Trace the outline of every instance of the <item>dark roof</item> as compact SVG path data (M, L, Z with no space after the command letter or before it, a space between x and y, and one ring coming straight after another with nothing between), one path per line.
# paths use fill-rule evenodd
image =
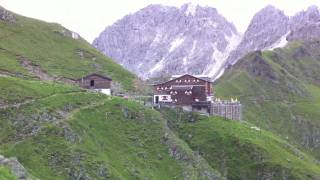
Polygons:
M80 78L76 80L80 80L88 78L92 76L97 76L107 80L112 81L112 79L106 76L99 74L95 73L91 73L93 74L90 74L81 78Z
M189 74L186 74L182 75L176 78L172 79L162 82L156 82L152 84L153 86L163 84L168 82L173 81L184 76L191 76L195 78L200 79L204 81L206 81L212 83L211 79L208 77L197 77Z

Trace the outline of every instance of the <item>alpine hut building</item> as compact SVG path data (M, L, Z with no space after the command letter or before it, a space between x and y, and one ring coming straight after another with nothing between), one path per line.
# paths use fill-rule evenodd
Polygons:
M218 98L214 97L212 83L208 77L202 76L194 76L187 74L184 75L180 75L172 76L170 80L165 82L159 83L153 85L153 92L154 90L153 101L154 105L159 107L164 106L168 106L181 107L185 110L190 111L196 111L208 114L210 115L223 117L228 119L237 120L242 120L242 108L241 104L237 99L225 100L221 100Z
M76 80L76 83L81 87L87 89L96 90L94 91L100 92L107 95L111 95L111 87L112 79L106 76L94 73L81 78Z
M154 105L169 105L180 106L187 110L193 110L202 111L208 113L210 112L210 104L213 97L212 88L212 83L209 78L202 76L194 76L187 74L183 75L179 75L173 76L170 80L165 82L159 83L153 85L153 89L154 93L153 98Z

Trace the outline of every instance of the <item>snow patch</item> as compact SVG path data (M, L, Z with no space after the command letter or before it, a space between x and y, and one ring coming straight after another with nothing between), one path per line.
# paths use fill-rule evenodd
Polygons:
M224 51L222 52L217 49L217 44L215 43L213 49L214 47L214 51L212 55L212 63L208 66L204 72L204 74L208 75L209 77L213 77L215 80L223 74L224 70L222 69L225 62L229 56L232 51L237 47L241 40L241 36L236 34L232 34L231 36L227 36L225 37L228 43L228 44Z
M182 63L183 65L187 65L188 63L188 61L187 63L188 59L192 59L193 55L195 52L197 44L197 42L198 41L194 40L192 46L192 47L189 54L188 53L187 57L184 57ZM185 71L187 71L187 67L185 67Z
M197 6L191 3L188 3L187 5L187 9L185 13L186 15L190 15L195 16L197 8Z
M160 60L149 72L151 74L155 72L157 72L163 69L164 68L165 60L164 58Z
M216 81L218 79L224 74L225 70L223 67L218 74L213 78L213 81Z
M189 56L192 56L194 53L196 48L197 42L195 39L193 42L192 48L190 52Z
M169 48L169 53L176 49L178 47L183 43L184 39L182 38L178 38L180 37L177 38L173 41L172 41L170 45L171 45L170 50Z
M156 34L156 35L152 43L159 43L161 41L162 35L158 30Z
M183 60L183 65L187 65L187 57L184 57Z
M210 20L212 19L206 18L201 18L206 21L203 22L205 22L204 25L204 27L208 27L215 28L215 30L218 26L218 23L214 21Z
M292 31L287 32L285 35L284 35L277 41L272 45L268 47L263 49L264 50L273 50L277 48L281 48L287 45L288 42L286 38L287 38L287 37L290 33Z

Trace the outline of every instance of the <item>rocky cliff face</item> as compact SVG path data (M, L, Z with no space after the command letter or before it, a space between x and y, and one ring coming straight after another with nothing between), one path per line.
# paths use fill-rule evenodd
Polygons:
M245 33L241 42L235 51L233 51L228 59L228 63L234 64L237 60L247 53L258 50L274 49L280 47L282 47L286 45L288 41L300 40L305 41L314 40L312 39L320 38L320 14L317 6L313 6L309 7L306 11L299 12L294 16L289 18L281 11L272 6L267 6L255 15L252 20L246 32Z
M204 72L208 74L213 74L219 69L227 58L229 53L237 46L240 41L240 36L234 25L229 22L223 17L214 8L195 6L190 4L186 4L179 8L156 5L149 6L131 15L125 17L106 29L92 44L101 51L114 59L128 69L137 74L141 77L146 78L157 76L161 74L175 74L186 73L201 74Z
M305 11L298 13L292 17L288 17L280 10L272 6L268 6L264 8L255 15L243 36L239 34L234 26L218 13L216 9L208 7L193 6L187 3L180 8L152 5L145 8L132 15L128 15L111 26L106 28L94 42L93 45L98 49L141 77L146 78L162 75L181 74L181 73L204 74L216 79L223 74L225 68L236 63L241 58L248 53L258 50L271 50L276 48L285 46L288 41L301 40L311 40L320 37L320 14L317 6L312 6Z
M288 31L289 25L289 18L281 11L272 6L267 6L255 15L252 20L245 33L241 42L235 51L232 52L228 59L228 63L232 64L240 58L246 54L253 51L260 50L270 47L277 47L278 41L282 39L284 35L286 35Z
M232 51L222 67L213 77L218 77L223 73L225 68L236 63L236 62L247 54L254 51L261 50L272 50L276 48L280 48L285 46L289 41L308 41L316 39L320 39L320 15L318 7L314 6L309 7L306 11L299 12L295 16L291 17L286 16L282 11L274 7L269 5L260 11L254 16L242 38L241 42L234 51Z
M310 6L306 11L303 11L299 13L295 16L290 19L291 31L287 38L289 41L298 40L310 40L319 39L320 35L320 13L318 7L314 6Z

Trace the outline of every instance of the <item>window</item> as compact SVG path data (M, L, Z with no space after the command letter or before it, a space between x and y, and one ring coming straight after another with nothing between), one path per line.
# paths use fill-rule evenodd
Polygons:
M95 84L94 80L92 80L91 79L90 84L91 87L95 86Z
M187 89L185 92L186 95L191 95L192 93L192 91L190 90L188 91Z
M177 95L179 93L176 91L170 91L170 94L173 95Z

